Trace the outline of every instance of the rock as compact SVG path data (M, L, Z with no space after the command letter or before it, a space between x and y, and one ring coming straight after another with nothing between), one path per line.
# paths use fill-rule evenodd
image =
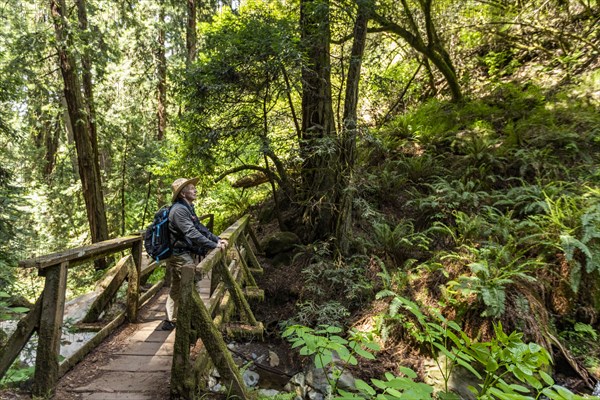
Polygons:
M280 361L279 356L274 352L270 350L269 351L269 365L272 367L276 367L279 365Z
M269 236L262 241L261 244L262 249L265 251L265 255L270 258L274 257L275 255L288 252L292 252L295 248L295 246L301 244L301 240L295 233L291 232L278 232Z
M324 400L324 398L323 394L320 393L315 391L309 391L307 394L309 399L312 400Z
M267 397L274 397L280 393L280 392L274 389L260 389L258 392L260 396Z
M293 376L290 380L286 386L286 389L289 385L289 391L287 388L286 390L291 393L296 393L297 397L304 399L307 390L306 381L306 377L304 373L300 372Z
M340 377L338 381L337 386L340 390L341 389L349 391L354 391L356 388L355 382L355 378L348 371L344 371Z
M306 373L306 385L313 388L317 391L321 393L326 395L331 392L331 388L328 381L324 371L322 368L313 368Z
M220 374L216 368L213 368L210 373L211 378L212 377L219 378L221 377Z
M218 393L222 391L223 390L223 386L221 384L217 383L217 384L210 388L209 390L214 393Z
M306 377L304 373L300 372L293 376L290 380L290 382L294 385L302 387L305 386L306 381Z
M218 384L217 379L215 377L211 376L208 377L207 385L209 389L211 389Z
M255 387L258 383L260 378L259 374L253 371L247 370L243 372L243 380L245 385L249 388Z
M468 388L468 386L472 386L477 387L481 382L467 370L460 366L456 366L452 369L452 373L448 382L448 389L453 392L459 395L460 398L466 400L475 400L476 396ZM433 386L435 392L442 391L444 390L444 381L442 373L433 359L431 359L424 362L424 383ZM440 355L438 361L441 366L447 365L444 355Z

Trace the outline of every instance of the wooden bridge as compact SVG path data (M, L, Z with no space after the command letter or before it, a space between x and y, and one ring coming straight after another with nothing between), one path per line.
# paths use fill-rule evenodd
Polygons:
M214 364L224 385L235 395L243 399L248 398L240 373L223 340L220 330L250 336L262 336L263 325L254 318L247 299L264 297L263 293L256 285L253 274L263 272L250 243L260 252L260 247L249 224L249 216L244 216L218 236L229 241L227 250L212 250L198 265L182 268L181 297L175 331L160 331L166 293L162 280L142 294L140 288L159 265L142 255L143 240L141 235L128 236L74 249L21 261L20 267L38 269L40 275L45 277L44 290L29 313L19 321L16 330L0 353L0 378L4 375L34 333L38 333L38 342L32 394L45 397L54 393L58 380L79 362L124 322L130 323L129 335L120 346L113 351L110 362L101 367L104 371L93 380L73 385L72 390L80 394L77 398L94 399L157 399L152 388L168 386L171 398L193 398L206 384L207 373ZM125 254L106 275L100 285L103 289L76 326L88 329L93 326L115 297L119 288L127 280L126 310L98 330L94 337L66 360L60 362L60 345L65 305L67 275L70 268L118 253ZM198 273L206 278L195 284L194 278ZM236 310L240 318L236 323L230 321ZM150 301L153 306L143 308Z

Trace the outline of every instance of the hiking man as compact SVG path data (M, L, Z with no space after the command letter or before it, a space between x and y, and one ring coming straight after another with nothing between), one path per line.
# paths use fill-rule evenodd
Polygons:
M195 266L193 254L203 256L214 248L226 249L228 242L221 239L208 230L204 225L200 223L194 209L193 203L197 197L197 191L195 186L199 179L195 178L190 179L178 178L172 184L172 206L169 213L169 228L173 253L167 261L167 267L172 273L170 289L166 304L167 319L163 323L161 329L166 330L171 330L175 327L175 323L180 297L180 290L181 270L183 266L191 265Z

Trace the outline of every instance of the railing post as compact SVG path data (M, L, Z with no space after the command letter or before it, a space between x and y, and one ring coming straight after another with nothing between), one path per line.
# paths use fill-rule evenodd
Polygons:
M190 359L189 355L190 349L190 342L192 310L192 293L194 289L194 280L195 268L191 266L184 266L181 270L180 290L179 307L178 307L174 347L173 354L173 361L171 371L171 392L172 396L177 397L189 398L193 388L187 387L190 364Z
M244 234L240 235L240 241L242 246L247 250L247 254L249 258L250 262L251 265L256 269L262 272L262 268L251 248Z
M65 300L68 260L66 262L50 267L45 270L45 285L42 296L42 310L40 320L38 345L37 350L33 390L34 395L45 397L53 392L58 379L61 330L63 319Z
M130 323L137 321L140 287L141 261L142 257L142 241L140 236L140 240L133 244L131 249L132 257L134 262L129 264L127 300L127 318Z
M254 244L256 249L257 253L263 253L263 251L252 227L249 223L248 225L247 228L248 234L249 232L250 237Z
M208 353L221 377L221 379L225 386L229 387L232 392L238 399L246 400L250 398L245 388L242 377L238 368L233 359L221 334L215 325L205 305L196 291L191 291L191 298L193 301L190 305L196 305L189 311L194 313L193 318L193 328L197 330L202 341ZM177 329L179 329L179 320L178 325ZM182 282L184 278L182 274Z
M237 257L240 263L241 268L248 286L257 286L256 282L252 274L249 269L245 259L245 257L241 250L236 246L235 249ZM248 251L246 248L246 252Z
M237 309L239 310L241 317L254 326L258 325L258 323L254 316L246 299L243 294L243 293L230 272L227 266L225 258L223 258L216 267L220 270L221 276L233 299Z

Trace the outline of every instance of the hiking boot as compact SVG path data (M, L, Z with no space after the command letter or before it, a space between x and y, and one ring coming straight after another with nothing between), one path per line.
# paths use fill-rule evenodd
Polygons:
M160 328L161 330L165 331L169 331L173 330L176 326L174 322L168 320L164 320Z

